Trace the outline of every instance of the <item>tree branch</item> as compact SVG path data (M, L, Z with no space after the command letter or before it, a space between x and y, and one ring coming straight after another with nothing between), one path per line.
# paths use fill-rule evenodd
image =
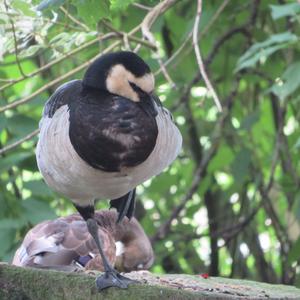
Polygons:
M40 68L28 74L27 77L33 77L57 64L79 52L91 46L96 43L100 40L105 40L113 37L117 37L115 33L107 33L107 34L87 42L79 47L54 60ZM7 84L0 87L0 92L8 88L13 85L26 79L27 78L21 77L20 78L12 80Z
M193 44L196 57L200 72L209 92L210 92L219 111L220 112L222 111L222 107L219 99L209 79L205 70L198 43L198 29L201 15L202 7L202 0L198 0L197 3L198 3L197 8L197 14L195 20L193 32Z
M113 49L121 44L121 41L117 41L108 47L101 53L97 55L91 59L80 65L68 72L52 81L39 89L30 95L22 99L8 104L4 106L0 107L0 113L6 111L6 110L15 108L22 104L26 103L33 99L34 97L43 92L49 88L54 86L60 82L64 80L82 70L88 66L99 57L104 54L107 53ZM139 25L129 32L129 35L135 34L140 28L140 25ZM47 65L43 66L45 67L40 68L40 70L44 70L44 69Z
M28 77L27 76L24 72L21 66L18 55L17 40L15 29L14 23L10 16L9 17L9 21L11 25L13 34L14 45L15 53L16 62L18 66L20 72L23 77L24 78ZM6 0L4 0L5 10L6 8L7 14L9 10Z
M116 29L111 25L107 22L103 20L102 19L101 23L116 34L118 36L122 38L129 38L127 39L143 45L152 49L153 50L157 50L157 46L154 44L150 42L143 40L132 35L129 35L126 33L119 31Z
M145 17L141 25L141 30L144 37L153 44L157 46L157 42L154 36L150 30L150 29L157 18L163 13L171 6L175 4L176 0L164 0L154 7L149 12ZM170 85L171 87L175 87L175 84L168 73L166 68L163 63L159 53L157 52L157 60L160 66L160 68L164 76Z
M65 15L67 17L76 24L80 26L82 28L87 32L91 31L90 30L88 26L86 26L86 25L75 18L70 14L68 12L62 5L60 8L60 9Z
M0 149L0 155L3 155L4 153L9 151L17 147L23 143L24 142L29 140L35 136L39 133L39 129L34 130L34 131L27 135L15 142Z

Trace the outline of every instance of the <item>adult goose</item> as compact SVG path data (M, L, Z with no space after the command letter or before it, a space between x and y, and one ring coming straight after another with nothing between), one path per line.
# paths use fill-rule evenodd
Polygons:
M17 266L54 269L70 271L76 271L82 269L104 271L103 263L94 240L89 233L85 222L79 214L74 214L69 216L42 222L33 227L26 235L21 245L16 252L13 259L12 264ZM153 250L150 242L144 231L137 220L133 217L130 221L125 219L122 223L116 223L117 217L117 212L113 210L108 211L102 210L95 211L94 217L98 225L98 235L102 242L105 255L112 266L115 266L118 271L122 271L129 272L135 270L144 270L150 268L154 260Z
M101 246L102 242L97 233L98 226L94 216L94 199L110 199L111 206L116 208L119 214L116 222L121 222L126 215L129 219L133 216L135 206L134 201L136 186L150 178L162 172L177 156L181 148L182 140L181 134L173 122L170 112L162 106L158 98L154 93L154 77L148 65L138 56L134 52L123 51L105 54L93 62L86 71L82 80L75 80L65 83L56 90L46 103L40 125L40 133L36 152L38 167L48 185L56 191L71 199L79 213L86 220L88 229L95 241L103 262L105 273L96 280L96 284L99 290L113 286L126 289L131 280L120 275L111 265L106 258Z

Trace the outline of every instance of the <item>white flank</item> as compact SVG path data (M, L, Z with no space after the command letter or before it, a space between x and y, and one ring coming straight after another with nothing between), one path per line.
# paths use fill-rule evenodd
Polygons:
M182 140L180 132L171 120L170 116L165 109L158 108L159 113L156 119L159 130L155 148L145 162L135 167L122 169L121 172L105 172L93 168L80 158L74 149L70 141L69 134L69 113L67 105L61 107L57 110L52 118L45 117L41 122L40 135L36 153L38 166L48 185L56 191L70 198L76 203L82 206L92 204L95 199L114 199L124 195L134 188L148 179L162 172L177 156L181 148Z

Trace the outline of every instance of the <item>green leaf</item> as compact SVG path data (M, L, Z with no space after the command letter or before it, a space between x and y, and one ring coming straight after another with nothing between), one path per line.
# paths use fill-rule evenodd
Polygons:
M300 139L299 137L297 141L294 145L294 148L299 149L300 147Z
M114 11L122 11L126 10L129 5L135 1L136 0L110 0L110 9Z
M19 10L21 12L26 16L34 17L36 14L31 10L29 5L23 0L13 0L11 3L12 7L16 10Z
M234 72L247 68L254 67L257 62L259 62L264 63L269 56L275 52L288 46L288 44L281 44L283 45L278 45L266 48L267 49L260 49L260 51L251 56L247 59L243 60L241 59L238 61L238 65Z
M43 0L37 7L36 9L40 11L48 9L52 9L60 6L63 4L64 4L65 0Z
M287 32L276 34L271 35L268 39L262 42L254 43L256 44L252 45L240 59L243 60L247 59L254 54L259 50L262 48L264 48L275 44L279 44L293 41L293 42L297 41L297 36L287 31Z
M247 115L243 120L241 124L240 129L249 130L250 130L255 123L260 119L260 111L258 110Z
M300 257L300 237L294 244L291 248L288 255L288 259L289 263L291 263L298 260Z
M0 233L0 242L1 240L0 249L0 257L4 256L7 252L12 246L14 241L15 235L15 231L12 229L9 229L5 230L1 230Z
M44 46L42 45L33 45L31 46L27 48L26 48L20 52L19 57L23 58L24 57L30 57L36 54L40 49L44 48Z
M253 67L258 61L265 62L268 57L275 52L281 49L285 48L298 41L298 37L288 31L283 33L271 35L268 39L262 42L259 42L253 45L239 58L235 72L245 68Z
M6 118L4 115L5 114L0 115L0 134L1 132L6 126L7 119Z
M9 18L6 14L0 13L0 24L5 24L9 23ZM3 28L0 27L1 32L0 30L1 35L4 35L5 30L4 32ZM2 52L4 50L3 48ZM3 44L2 47L4 46Z
M40 222L45 220L54 219L57 217L54 211L49 205L48 203L31 198L30 198L23 201L22 202L22 206L24 210L23 214L26 219L31 223L35 225L36 224Z
M25 220L21 218L22 219L15 219L8 218L0 220L0 232L5 231L11 229L18 229L24 226L25 222Z
M294 196L294 198L293 211L298 221L299 219L300 221L300 191L297 191Z
M0 169L2 172L7 170L11 167L19 164L23 161L33 155L29 152L22 152L20 153L15 153L3 158L1 158L0 163Z
M31 180L33 181L24 182L23 187L31 191L33 195L37 196L46 197L53 196L53 194L49 188L45 183L43 180Z
M89 26L94 29L96 28L97 24L101 19L106 18L110 18L110 14L108 1L106 0L98 1L100 0L74 0L74 4L77 10L79 17Z
M225 167L226 166L230 165L234 158L234 154L231 149L231 148L226 145L222 145L219 149L217 153L212 160L209 165L209 172L216 171L214 170L219 170Z
M36 14L31 8L31 7L26 1L22 0L13 0L11 4L13 8L22 12L25 16L34 17L36 16Z
M29 117L24 115L18 114L18 115L11 116L13 117L7 119L7 128L9 132L15 135L23 136L31 132L36 129L38 125L37 121Z
M286 98L298 89L300 85L300 78L299 74L300 66L300 61L291 64L286 70L283 74L281 80L273 85L270 90L272 92L276 95L282 100Z
M233 162L231 167L233 176L234 176L235 180L236 183L240 184L244 181L247 176L249 167L251 160L251 152L249 149L245 148L242 148L239 153L235 156L235 160Z
M290 16L294 16L298 13L300 12L300 4L295 2L296 3L292 3L281 5L270 5L272 18L275 20L283 17Z
M71 35L71 34L66 32L62 32L62 33L55 35L49 42L50 44L54 44L59 45L64 43L70 39Z

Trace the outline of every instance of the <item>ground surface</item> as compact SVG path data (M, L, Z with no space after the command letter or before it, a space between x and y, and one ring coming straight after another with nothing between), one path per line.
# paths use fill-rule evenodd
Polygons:
M131 286L128 290L123 290L112 288L98 293L95 287L95 279L96 273L91 272L88 274L78 274L44 270L16 268L5 264L0 264L0 300L26 300L47 299L52 300L60 299L69 300L119 299L128 299L132 300L139 299L221 299L300 299L300 290L292 286L272 285L250 281L229 279L212 277L206 279L201 276L196 276L176 274L170 275L159 275L144 271L130 273L125 275L133 279L139 280L142 283Z

